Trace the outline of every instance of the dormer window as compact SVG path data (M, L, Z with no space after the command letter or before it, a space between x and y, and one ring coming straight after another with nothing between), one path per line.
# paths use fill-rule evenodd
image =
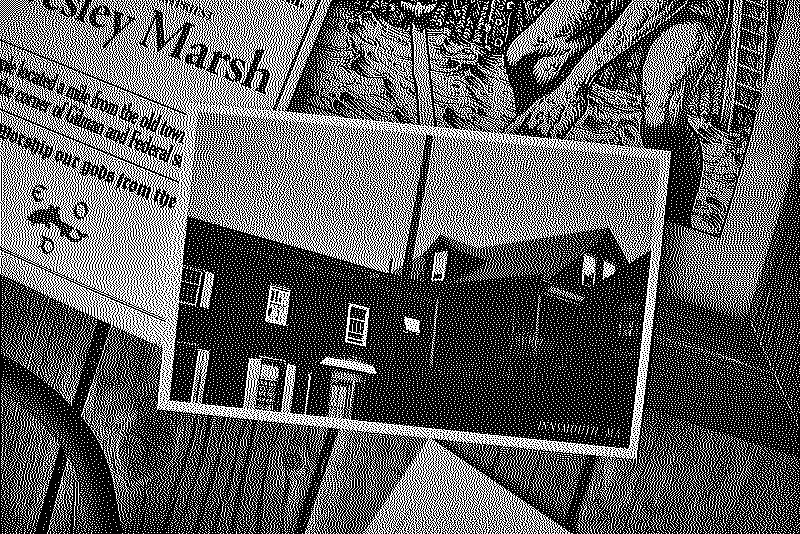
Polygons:
M590 254L586 254L583 256L582 277L582 285L588 287L593 287L597 281L597 261L596 257Z
M269 296L267 305L266 320L269 323L285 326L287 325L290 291L288 288L272 285L270 285Z
M419 319L415 319L410 317L404 317L405 331L409 333L420 334L420 328L421 324Z
M608 278L614 274L615 272L615 265L612 263L608 261L604 261L603 264L603 278L604 280Z
M432 281L439 281L444 280L448 254L447 251L439 251L434 254L433 259L431 278Z

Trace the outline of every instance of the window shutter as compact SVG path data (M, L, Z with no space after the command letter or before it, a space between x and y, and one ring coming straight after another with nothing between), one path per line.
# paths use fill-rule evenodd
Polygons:
M248 367L246 381L245 394L243 404L244 409L254 409L256 405L256 396L261 364L260 358L248 358Z
M296 367L291 364L287 364L282 399L282 406L281 411L283 412L290 413L291 411L294 389L296 371Z
M209 356L209 350L199 349L197 351L197 359L195 369L191 402L196 403L201 403L203 399Z
M290 294L288 290L278 291L278 300L280 304L279 309L279 314L278 319L281 325L286 325L288 318L289 298L289 294Z
M211 300L213 284L214 280L214 274L210 272L206 271L204 274L204 278L202 286L202 292L200 302L200 306L204 308L210 308L210 304Z
M367 341L367 337L369 322L369 309L365 307L365 312L364 319L362 335L362 345L366 347Z
M596 259L593 255L585 254L583 258L582 277L582 284L585 286L593 286L595 282L596 270Z
M273 302L269 302L267 310L267 321L271 323L278 323L279 310L277 306Z
M308 380L307 381L306 395L305 400L303 414L310 414L309 407L311 402L312 384L312 374L310 371L307 375Z

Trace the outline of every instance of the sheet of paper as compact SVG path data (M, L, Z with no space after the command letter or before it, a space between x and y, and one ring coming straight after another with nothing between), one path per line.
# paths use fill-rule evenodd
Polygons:
M4 0L0 28L0 183L3 233L0 242L3 274L89 314L158 344L174 329L190 178L185 172L191 157L193 123L186 111L201 101L234 102L243 107L283 108L310 39L316 30L326 1L272 0L249 2L132 2L81 0Z
M434 441L429 439L425 444L366 530L364 534L415 534L421 532L432 534L458 532L464 534L490 533L567 534L567 530L484 475Z

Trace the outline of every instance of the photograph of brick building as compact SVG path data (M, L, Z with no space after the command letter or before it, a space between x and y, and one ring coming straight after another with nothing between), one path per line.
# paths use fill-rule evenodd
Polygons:
M529 138L471 136L455 131L396 129L354 121L293 115L240 116L224 113L202 114L201 154L214 158L237 155L230 165L199 161L195 178L198 190L213 192L197 196L187 227L174 352L161 385L168 409L343 428L538 447L540 443L572 444L628 450L635 445L653 306L660 238L667 167L666 154L551 145ZM242 160L263 189L221 178L220 174L241 173ZM243 132L243 141L227 140L228 131Z
M171 391L172 400L238 408L351 419L461 431L540 438L546 433L534 421L567 420L587 425L602 420L616 428L630 426L632 397L635 390L648 269L629 265L610 230L602 229L487 247L474 247L441 235L413 263L408 277L400 269L379 271L196 220L189 220Z
M427 362L431 333L421 334L420 323L429 324L434 302L419 285L382 272L190 219L189 223L171 396L174 400L313 415L358 418L374 413L363 393L377 377L407 364Z

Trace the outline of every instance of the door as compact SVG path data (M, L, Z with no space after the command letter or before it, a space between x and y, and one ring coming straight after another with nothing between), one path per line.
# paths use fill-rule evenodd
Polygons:
M331 383L328 416L342 418L352 418L352 414L354 390L354 382L352 379L340 378L334 378Z
M277 411L282 388L279 389L280 377L280 369L277 363L270 360L259 358L249 358L243 406L244 408Z

